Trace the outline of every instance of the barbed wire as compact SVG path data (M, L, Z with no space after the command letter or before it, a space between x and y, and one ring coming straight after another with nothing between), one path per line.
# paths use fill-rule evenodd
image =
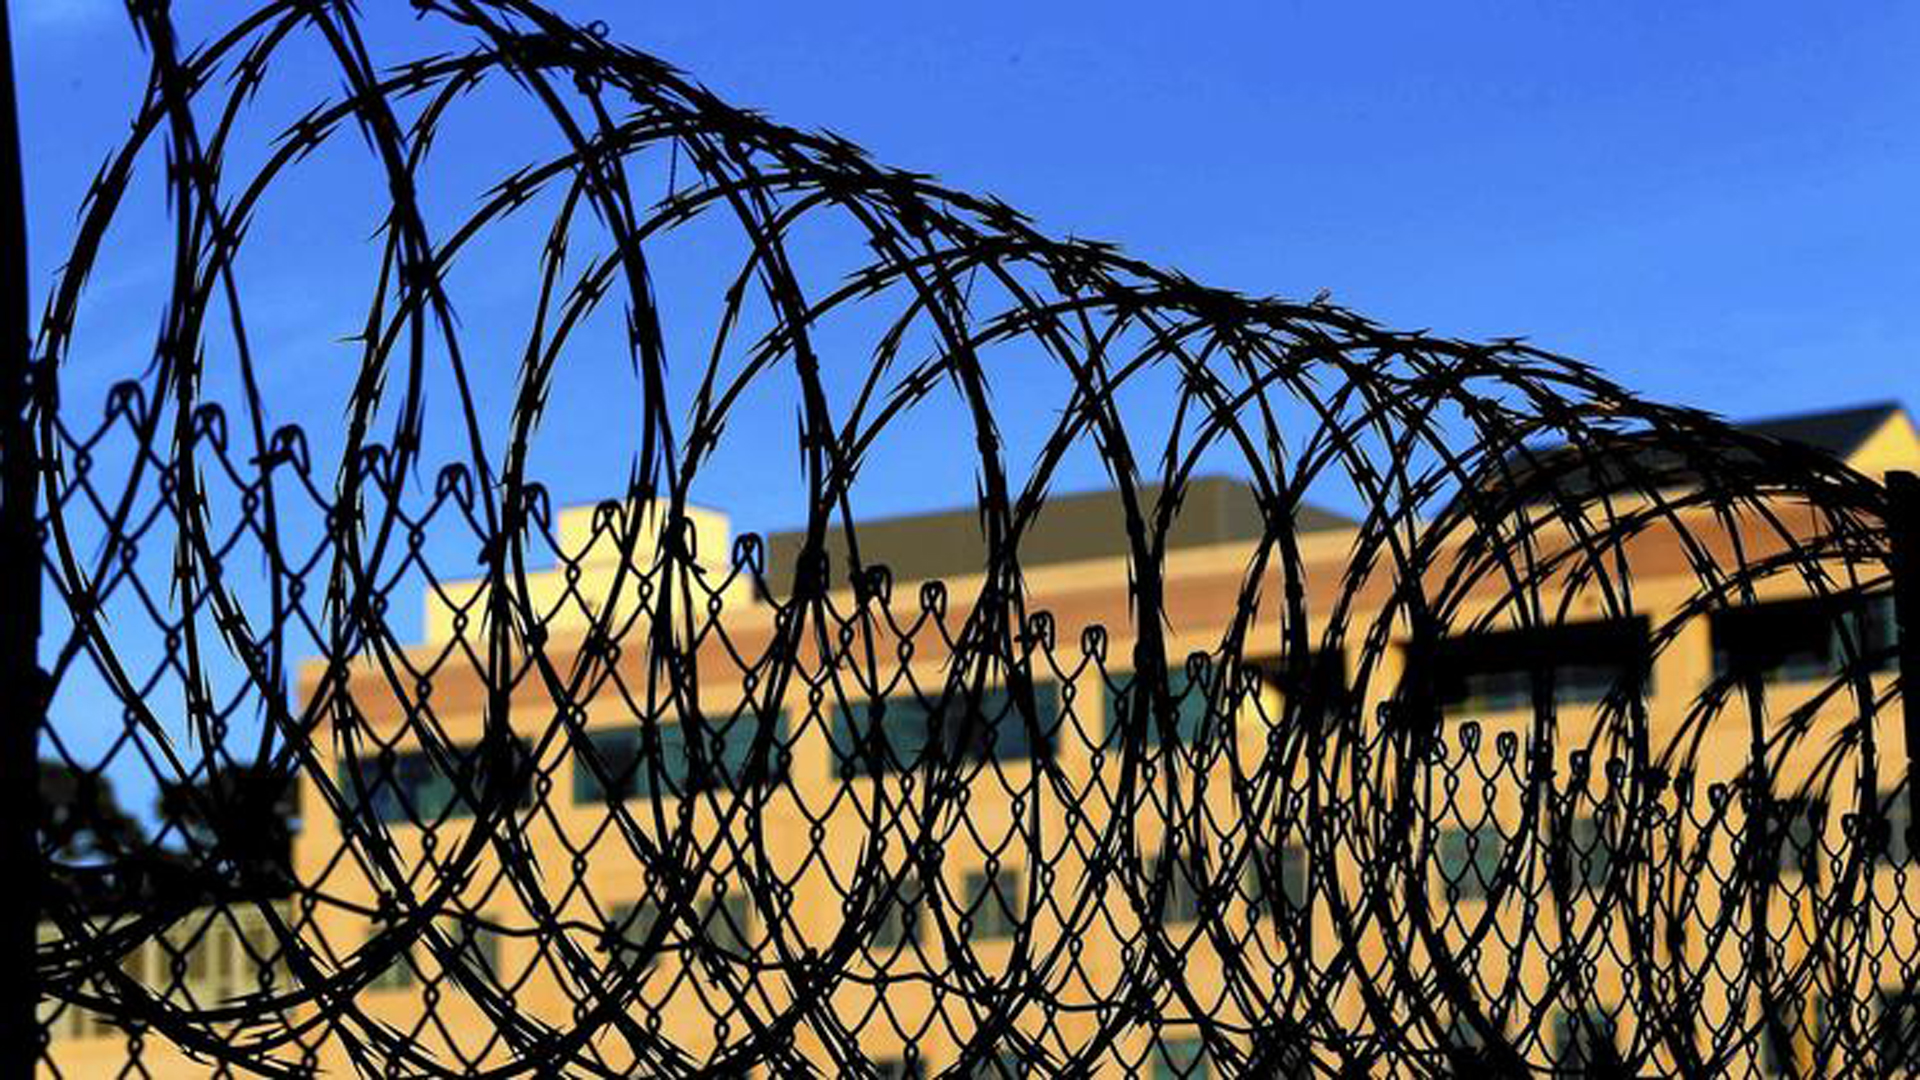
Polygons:
M43 1065L70 1076L86 1030L125 1066L160 1071L180 1052L223 1073L414 1075L1160 1075L1840 1075L1904 1060L1917 941L1906 864L1905 795L1879 728L1901 693L1876 605L1890 584L1883 489L1824 454L1640 399L1583 365L1510 339L1485 345L1387 329L1342 308L1215 290L1092 241L1050 239L1016 211L729 105L663 62L521 0L416 0L420 20L466 45L388 64L348 4L261 3L189 50L164 3L129 5L152 68L130 135L95 180L41 322L35 369L53 704L42 756L69 799L44 819ZM303 422L245 315L255 216L301 166L358 137L378 172L361 193L386 200L344 417ZM577 334L616 307L635 385L628 489L581 520L554 513L534 448ZM89 312L89 284L155 155L163 157L171 280L147 368L107 393L97 421L63 391ZM896 579L855 494L899 439L972 459L979 559L937 580ZM804 522L778 566L760 535L717 541L693 498L759 390L791 395ZM1028 553L1068 461L1091 453L1114 486L1107 593L1076 616ZM447 214L430 152L464 105L497 92L537 111L558 151L494 181L476 206ZM540 256L512 286L531 306L504 397L476 388L503 366L456 318L463 257L542 208ZM1787 597L1835 643L1790 694L1767 663L1729 656L1690 687L1658 686L1710 629ZM1255 522L1201 589L1177 539L1191 493L1225 459ZM658 288L664 244L695 233L732 243L697 349ZM284 55L319 56L340 88L250 152ZM168 793L172 816L153 832L110 807L109 777L132 774ZM1064 389L1037 451L1017 453L1003 427L1040 379ZM1336 530L1306 526L1310 494L1349 491L1360 513ZM1124 404L1132 391L1168 394L1165 438L1146 435ZM1477 681L1474 640L1507 642L1506 684ZM691 385L668 373L668 345L706 360ZM429 612L418 642L399 611L421 594ZM297 790L298 835L266 825ZM930 423L935 400L956 403L961 425Z

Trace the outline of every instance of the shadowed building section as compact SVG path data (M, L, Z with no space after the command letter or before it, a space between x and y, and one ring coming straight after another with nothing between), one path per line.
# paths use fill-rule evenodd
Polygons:
M1524 504L1597 500L1603 495L1636 498L1652 493L1698 487L1705 471L1724 478L1769 467L1751 446L1702 447L1674 439L1672 433L1655 428L1608 436L1605 442L1577 445L1562 443L1514 449L1490 464L1472 498L1457 494L1447 508L1451 514L1472 507L1503 514L1515 500ZM1896 402L1880 402L1851 408L1789 415L1746 422L1733 427L1740 434L1783 444L1789 451L1821 456L1876 478L1906 461L1920 437L1907 413Z

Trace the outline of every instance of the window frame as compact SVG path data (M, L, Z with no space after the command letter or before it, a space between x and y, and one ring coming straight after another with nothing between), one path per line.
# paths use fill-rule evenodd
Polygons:
M441 747L435 752L423 747L400 749L384 745L372 754L339 759L336 780L349 816L370 816L381 825L431 827L444 822L473 819L479 809L467 793L478 795L487 785L486 759L479 754L484 743L460 743ZM530 740L516 735L509 741L512 768L518 769L530 762L532 751ZM529 809L533 804L533 783L520 784L514 809ZM460 772L450 775L435 754L448 756Z
M1620 1057L1618 1024L1616 1019L1601 1008L1573 1009L1555 1008L1553 1059L1555 1076L1585 1076L1590 1074L1602 1053L1615 1060Z
M1442 889L1453 888L1459 900L1491 899L1505 858L1508 841L1494 821L1486 821L1473 826L1455 825L1440 827L1434 840L1433 853Z
M614 785L603 784L580 748L573 750L573 803L578 806L606 805L615 802L689 797L716 790L737 791L746 788L743 772L752 762L752 749L760 734L760 711L746 707L725 722L708 722L712 740L697 768L683 719L652 725L652 733L658 744L657 767L648 767L645 749L649 726L640 722L586 729L583 735ZM762 782L776 787L789 779L791 758L790 711L784 707L773 711L767 771Z
M1767 686L1826 681L1853 675L1846 662L1850 643L1857 659L1864 661L1862 675L1877 675L1896 669L1899 637L1891 590L1823 596L1779 598L1717 609L1709 618L1714 678L1738 683L1750 677ZM1810 623L1827 623L1827 631L1817 644L1804 639L1791 649L1781 644L1798 636L1810 637Z
M1003 866L992 872L983 868L964 871L963 892L967 905L964 913L973 932L968 937L979 940L1010 941L1015 939L1031 905L1031 899L1026 893L1026 876L1022 870ZM1012 879L1011 889L1016 899L1008 900L1005 882ZM989 904L994 914L992 920L984 919L981 914L989 910Z
M1878 1076L1909 1075L1920 1070L1920 988L1899 989L1883 987L1878 994L1879 1008L1875 1045L1879 1059L1876 1063ZM1897 1013L1907 1018L1900 1025L1890 1025L1889 1017ZM1905 1071L1896 1072L1896 1067Z
M940 727L945 754L932 753L935 718L944 715L944 698L930 705L911 692L836 708L829 732L829 747L835 777L840 780L865 779L914 771L940 760L1006 765L1035 764L1054 760L1059 751L1062 712L1060 687L1053 679L1035 679L1030 683L1040 738L1037 748L1012 690L1006 683L985 687L980 693L977 715L981 723L962 744L960 727L947 723ZM970 687L962 693L971 698Z
M1148 899L1154 903L1153 915L1163 925L1183 925L1200 922L1206 916L1205 877L1204 860L1195 853L1179 852L1165 848L1145 865L1146 876L1143 881ZM1169 875L1165 892L1159 892L1160 875L1164 868Z
M661 905L649 895L638 899L614 904L609 910L605 929L609 955L609 967L628 972L650 970L666 950L667 938L663 937L659 947L651 954L641 955L644 942L664 916Z
M1623 690L1645 699L1655 691L1651 622L1644 614L1612 618L1579 620L1532 627L1491 627L1445 637L1437 641L1432 660L1434 702L1448 719L1524 711L1533 708L1533 679L1537 668L1549 678L1555 707L1597 706Z
M1193 1036L1170 1038L1162 1036L1154 1039L1152 1046L1153 1067L1151 1071L1153 1080L1208 1080L1211 1076L1211 1062L1204 1039ZM1176 1055L1175 1046L1183 1048Z

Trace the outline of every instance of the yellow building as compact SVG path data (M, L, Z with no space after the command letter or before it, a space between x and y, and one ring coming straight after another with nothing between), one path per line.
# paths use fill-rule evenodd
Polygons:
M1569 1061L1592 1039L1643 1047L1656 993L1634 979L1686 978L1708 1024L1781 1022L1762 1062L1748 1048L1709 1067L1817 1076L1824 1026L1877 1019L1817 1016L1818 994L1779 1004L1728 995L1751 978L1738 926L1758 918L1781 945L1771 964L1898 988L1901 971L1808 959L1831 942L1814 902L1815 863L1781 857L1778 890L1730 905L1716 894L1752 853L1692 839L1716 832L1842 845L1843 822L1798 799L1832 762L1832 732L1860 710L1833 686L1843 668L1883 693L1893 676L1884 582L1838 607L1790 572L1756 577L1753 595L1704 604L1697 543L1750 561L1818 528L1803 507L1784 506L1775 531L1692 506L1620 540L1631 596L1608 595L1565 563L1540 577L1541 625L1504 606L1516 590L1484 565L1461 586L1432 666L1445 721L1432 754L1450 765L1418 778L1392 762L1392 733L1331 746L1302 733L1310 713L1374 717L1402 684L1408 661L1393 568L1354 573L1356 522L1305 507L1295 517L1297 571L1253 560L1265 523L1236 481L1191 484L1164 554L1163 626L1173 712L1128 723L1137 641L1132 569L1117 503L1107 494L1054 498L1021 548L1022 620L997 654L957 646L987 582L974 511L860 523L860 561L892 568L889 582L834 581L808 619L789 603L802 534L767 537L763 578L741 572L724 515L689 511L679 574L661 575L662 514L613 506L564 511L553 534L554 568L527 572L520 604L541 613L536 649L499 649L484 582L442 582L428 589L420 644L302 670L297 699L315 706L324 784L308 776L294 870L315 901L278 907L325 974L352 970L361 1021L291 1033L284 1059L340 1075L377 1067L404 1075L409 1054L456 1070L515 1061L519 1047L578 1031L577 1072L647 1075L676 1053L704 1063L770 1047L834 1076L865 1060L883 1076L936 1075L963 1058L1074 1064L1097 1076L1281 1075L1305 1053L1329 1069L1364 1055L1367 1032L1385 1029L1434 1057L1496 1029L1533 1062ZM1920 466L1920 440L1904 411L1884 406L1754 426L1825 450L1867 475ZM1608 717L1643 707L1648 764L1690 765L1694 810L1625 826L1604 763L1625 752ZM1814 732L1768 746L1779 820L1749 830L1738 808L1708 814L1709 790L1744 774L1755 742L1748 687L1765 686L1765 719ZM1845 888L1879 916L1841 947L1912 961L1920 947L1899 877L1883 870ZM52 1051L66 1075L113 1075L127 1059L126 1034L70 1011ZM1455 957L1481 1001L1567 999L1497 1015L1422 1014L1407 989L1372 1000L1395 969L1450 1004L1442 953ZM227 992L247 965L298 981L255 915L225 935ZM1396 855L1363 805L1402 783L1428 824ZM1881 721L1875 776L1844 773L1834 791L1891 790L1905 769L1896 708ZM1405 894L1373 921L1359 905L1398 858L1424 868L1426 907ZM1625 837L1689 851L1691 877L1664 876L1613 847ZM1554 808L1522 805L1534 751L1556 771ZM158 1075L204 1075L151 1035L139 1059ZM1437 549L1435 578L1485 558L1463 535ZM1252 612L1240 666L1214 667L1235 616ZM1307 651L1282 646L1289 584L1298 586ZM1578 989L1549 989L1564 945L1588 958ZM1649 1059L1672 1067L1679 1044L1712 1045L1705 1032L1665 1040ZM1541 741L1540 673L1548 671L1555 739ZM159 958L127 961L134 978L161 985ZM476 801L512 808L474 829ZM1309 1031L1276 1059L1273 1031ZM838 533L826 545L833 568L847 565ZM939 704L966 695L969 721ZM1703 706L1716 683L1740 693ZM1129 1020L1121 1001L1161 1019Z

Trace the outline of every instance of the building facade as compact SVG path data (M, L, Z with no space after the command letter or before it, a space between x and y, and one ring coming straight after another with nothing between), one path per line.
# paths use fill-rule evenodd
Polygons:
M969 645L993 599L975 512L859 523L859 559L892 575L844 582L853 555L842 532L827 535L825 565L799 566L804 532L738 548L722 514L693 510L671 529L653 508L587 507L558 515L553 569L528 571L515 605L541 615L515 632L538 647L500 652L498 593L479 580L429 584L420 643L303 669L296 697L319 721L293 868L308 897L149 943L125 961L133 980L227 1000L300 981L274 946L273 916L313 951L317 974L357 971L353 1037L288 1020L288 1058L337 1074L408 1055L474 1070L509 1061L526 1033L580 1030L580 1060L629 1076L719 1061L798 1013L776 1044L826 1075L934 1076L967 1061L983 1076L1072 1067L1100 1076L1312 1075L1365 1053L1323 1035L1391 1026L1440 1064L1495 1035L1531 1061L1573 1067L1613 1046L1671 1066L1683 1042L1729 1074L1827 1075L1838 1024L1888 1032L1910 1007L1916 941L1896 788L1906 759L1896 708L1878 719L1878 760L1831 781L1838 735L1893 684L1893 613L1884 581L1827 591L1797 570L1749 576L1738 596L1709 596L1700 550L1752 562L1819 529L1803 508L1783 504L1778 522L1733 521L1704 504L1650 515L1611 550L1631 595L1601 587L1559 532L1538 539L1542 567L1523 591L1464 534L1440 544L1422 570L1451 601L1447 633L1416 659L1394 569L1354 570L1359 521L1302 506L1286 557L1265 553L1266 519L1235 480L1192 483L1165 546L1159 635L1139 633L1139 580L1118 502L1108 493L1055 498L1022 544L1015 630ZM1920 438L1902 410L1882 407L1756 426L1820 448L1865 474L1920 467ZM117 1075L128 1034L73 1008L56 1022L54 1058L69 1075ZM1413 670L1425 670L1441 720L1431 746L1410 757L1384 721ZM1875 869L1851 855L1849 824L1818 792L1882 794L1889 829ZM1649 1035L1653 999L1690 998L1708 1026L1761 1032L1732 1057L1713 1058L1714 1033ZM1780 999L1741 998L1755 925L1776 945L1766 963L1809 974ZM1610 761L1671 773L1656 814L1626 799ZM1871 980L1876 1012L1834 1016L1817 989ZM200 1075L180 1051L149 1035L139 1060L158 1075ZM1775 799L1715 805L1750 773L1758 741ZM1369 814L1391 805L1419 810L1400 848ZM1840 889L1867 918L1853 938L1825 924ZM1364 903L1394 873L1420 880L1375 914ZM811 617L791 601L808 573L825 575ZM1533 768L1552 770L1549 806L1526 799ZM1753 891L1751 860L1773 860L1775 888ZM1824 957L1849 949L1888 959L1866 967ZM1361 734L1333 743L1312 734L1343 723ZM690 573L654 574L670 547ZM1569 980L1554 961L1573 953L1584 970Z

